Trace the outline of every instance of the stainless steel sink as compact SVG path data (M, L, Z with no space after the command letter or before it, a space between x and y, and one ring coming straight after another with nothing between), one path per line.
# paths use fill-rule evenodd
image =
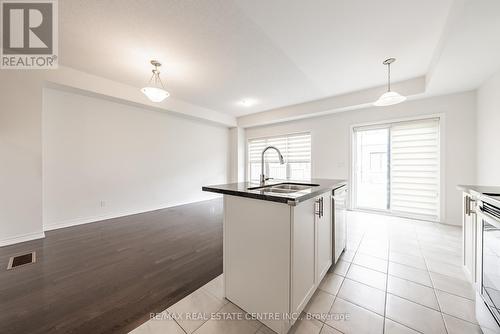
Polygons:
M261 189L263 192L274 193L281 193L285 194L297 192L297 190L283 189L275 187L265 187Z
M275 189L291 190L295 191L299 191L311 188L311 186L305 185L287 184L281 184L273 187Z
M260 190L264 192L277 193L281 193L285 194L290 193L294 193L300 191L306 190L316 186L320 186L317 184L312 184L290 183L280 183L278 184L274 184L249 188L247 189L250 190Z

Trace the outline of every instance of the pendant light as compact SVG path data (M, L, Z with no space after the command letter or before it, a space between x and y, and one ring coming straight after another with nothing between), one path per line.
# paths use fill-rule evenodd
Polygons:
M405 96L403 96L396 92L391 91L390 71L390 67L392 63L396 61L395 57L384 60L383 64L388 66L388 91L382 95L381 95L379 99L373 103L376 106L388 106L396 104L403 102L407 99Z
M147 86L141 89L141 92L153 102L161 102L170 95L164 88L163 84L160 78L160 73L158 69L161 65L161 63L155 60L151 60L151 64L155 67L152 71L153 74Z

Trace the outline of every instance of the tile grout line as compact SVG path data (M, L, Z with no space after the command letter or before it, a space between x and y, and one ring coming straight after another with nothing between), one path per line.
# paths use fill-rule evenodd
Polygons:
M355 279L348 277L346 277L344 278L349 280L365 286L382 292L387 292L382 289L372 286L363 282L361 282Z
M401 280L407 281L412 283L417 284L421 286L433 289L432 282L431 282L431 286L424 284L420 282L417 282L413 280L408 278L402 277L393 274L389 274L387 275ZM430 282L432 280L429 278ZM426 273L428 273L427 271Z
M431 282L432 287L434 295L438 304L439 310L440 308L440 313L446 333L448 333L448 329L445 321L444 318L443 312L441 310L441 306L438 298L437 297L436 291L434 287L434 283L430 274L429 269L426 258L424 256L424 261L426 266L428 275ZM418 245L419 245L420 252L422 252L422 248L420 242L420 238L417 232Z
M386 275L389 273L385 272L369 267L366 266L358 263L354 263L353 261L353 264L364 268L379 272L380 273L382 273ZM380 259L382 261L390 262L388 260L384 260ZM378 257L377 259L379 259Z
M345 333L333 327L328 325L325 323L320 321L320 322L322 325L320 329L320 330L319 334L321 334L321 333L325 327L334 329L334 330L339 332L339 333L343 334Z
M453 318L467 323L475 326L479 327L479 323L474 323L470 321L463 319L454 315L453 315L446 313L443 312L443 314Z
M386 282L384 298L385 298L384 303L384 317L383 330L383 334L385 334L386 327L387 309L388 289L389 273L390 255L391 243L391 239L389 235L388 236L388 252L387 257L388 255L387 265L387 269Z
M385 317L379 313L369 309L364 306L362 306L358 304L357 303L347 299L343 297L337 297L340 299L356 306L364 310L368 311L377 315L381 317Z
M384 334L385 332L385 320L388 319L404 327L417 332L422 333L421 331L415 329L401 323L387 316L386 312L388 295L389 294L393 295L399 298L407 300L407 301L415 303L415 302L397 295L388 292L388 284L389 276L391 276L404 280L411 282L413 282L414 281L412 281L405 279L392 275L389 274L389 269L390 268L387 268L388 274L387 272L386 293L385 292L386 301L384 311ZM389 267L390 263L390 247L391 239L389 236L389 254L388 267ZM414 267L406 265L409 267L413 268ZM415 304L422 305L418 303L417 303ZM420 284L418 283L415 282L413 283ZM425 285L419 284L421 285L423 286ZM415 233L416 235L416 230Z
M229 300L224 297L223 299L220 299L225 302L222 306L215 311L215 313L217 313L229 303L231 303ZM195 334L201 327L207 323L210 319L206 320L204 320L200 325L193 330L192 334ZM191 295L195 292L201 289L205 292L209 294L210 296L215 297L210 293L204 289L202 288L205 286L203 286L196 290L189 295L184 298L186 298ZM186 330L176 321L184 332L187 334L188 334ZM221 298L217 297L215 298L219 299ZM167 309L166 311L170 313Z
M337 293L337 294L332 294L331 292L321 289L318 285L318 290L331 296L334 297L332 304L328 312L330 312L337 297L338 292L340 289L343 283L346 278L347 272L349 271L350 267L352 264L352 262L345 260L340 260L340 256L338 261L342 261L348 263L348 267L345 273L345 275L341 275L336 273L333 271L329 272L330 274L335 275L342 277L342 282ZM330 327L332 326L327 325L325 321L324 321L322 317L319 317L321 318L316 320L320 321L323 325ZM324 279L323 277L323 281L326 277L326 275ZM335 266L334 269L335 271ZM320 284L321 286L321 281Z
M379 288L374 287L363 282L358 281L352 278L344 277L344 278L376 290L387 293L410 302L436 311L442 313L441 310L437 310L433 308L415 301L399 295L391 292L385 291ZM393 275L386 275L389 276L394 277L401 280L416 284L422 287L427 288L433 290L433 288L429 286L403 278ZM370 310L363 306L357 304L351 301L344 298L338 297L345 300L360 307L370 311L376 313L376 312ZM457 295L451 294L464 299L471 300L467 298ZM321 291L328 294L336 296L324 290ZM436 289L435 290L441 291L443 290ZM388 284L387 281L386 288ZM444 291L442 292L449 293Z
M472 301L476 300L451 292L441 289L434 287L433 280L431 275L430 274L430 279L431 283L433 286L429 286L412 280L407 278L400 277L396 275L390 274L387 275L391 276L401 280L407 281L421 286L424 287L432 289L452 295L458 297ZM429 275L430 273L438 274L444 276L448 277L446 278L457 279L454 277L445 275L437 273L430 271L428 271ZM397 295L397 294L391 293L392 294L402 298L405 298ZM419 303L412 301L413 302L419 304ZM423 271L425 270L421 269L419 269ZM469 282L463 281L464 282L468 283Z
M187 332L179 323L175 318L172 318L179 328L186 334L188 334ZM168 307L165 311L166 312L171 316L172 316L171 312L168 311Z
M399 322L389 317L385 314L384 319L384 334L385 332L385 319L388 319L395 323L396 323L415 332L423 334L421 331L417 330ZM390 293L386 291L386 304L387 302L388 293L395 296L409 301L415 303L415 302L397 295ZM387 286L386 288L387 290L388 284L389 275L400 279L407 280L396 276L392 275L389 274L389 270L388 268L387 281ZM390 258L390 242L391 242L389 237L389 256ZM388 264L389 267L390 262L391 262L389 258ZM429 287L421 284L420 285L427 287ZM415 230L415 235L417 235L416 231ZM406 280L412 282L414 281ZM414 282L414 283L419 284L419 283ZM417 246L419 246L418 243Z
M346 272L346 276L344 276L342 281L336 294L333 302L328 313L329 314L331 314L331 312L338 297L338 295L343 285L349 271L350 270L353 263L354 259L357 254L359 247L361 243L364 238L365 234L365 232L363 232L363 234L358 245L357 246L351 261L348 269ZM322 321L322 323L326 325L326 322ZM335 329L339 331L338 329L332 326ZM345 249L344 252L348 250L346 249Z
M433 308L415 301L409 299L398 295L393 293L388 292L386 293L396 297L404 300L417 305L424 307L437 312L442 313L440 310L437 310Z
M388 319L393 322L396 323L405 328L407 328L412 331L422 334L426 334L420 331L410 327L395 320L390 317L386 317L386 319Z
M434 288L434 290L446 293L456 297L462 298L470 301L475 301L475 299L468 298L461 295L443 290L442 289ZM431 280L432 282L432 278L431 276Z

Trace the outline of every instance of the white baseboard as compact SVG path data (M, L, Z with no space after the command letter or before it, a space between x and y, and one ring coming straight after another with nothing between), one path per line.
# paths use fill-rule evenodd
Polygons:
M39 232L37 233L32 233L18 236L0 240L0 247L6 246L18 243L25 242L37 239L40 239L45 237L45 233L43 232Z
M97 222L99 221L116 218L122 217L130 215L142 213L157 210L165 208L163 207L159 208L155 208L146 210L135 210L123 212L115 213L111 213L103 215L92 216L66 220L44 224L44 231L48 231L80 225Z
M190 201L175 203L171 203L153 207L139 209L119 212L109 213L103 215L99 215L66 220L55 222L48 223L43 226L44 231L49 231L62 228L85 224L92 223L104 220L122 217L131 215L144 213L164 209L171 208L177 206L199 202L206 201L212 199L203 199L199 200Z

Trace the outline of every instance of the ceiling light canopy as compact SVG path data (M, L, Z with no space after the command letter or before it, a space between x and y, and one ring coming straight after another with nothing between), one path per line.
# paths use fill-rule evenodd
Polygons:
M373 103L376 106L388 106L396 104L403 102L407 99L406 97L401 95L397 92L391 91L390 70L390 65L397 60L394 58L389 58L384 61L383 64L388 66L388 91L380 96L378 100Z
M256 104L258 102L253 99L247 98L244 99L239 102L239 104L245 107L250 107Z
M153 102L160 102L171 95L164 88L163 84L160 78L160 73L157 68L162 64L155 60L151 60L151 64L155 67L152 71L153 74L147 86L141 89L141 92Z

